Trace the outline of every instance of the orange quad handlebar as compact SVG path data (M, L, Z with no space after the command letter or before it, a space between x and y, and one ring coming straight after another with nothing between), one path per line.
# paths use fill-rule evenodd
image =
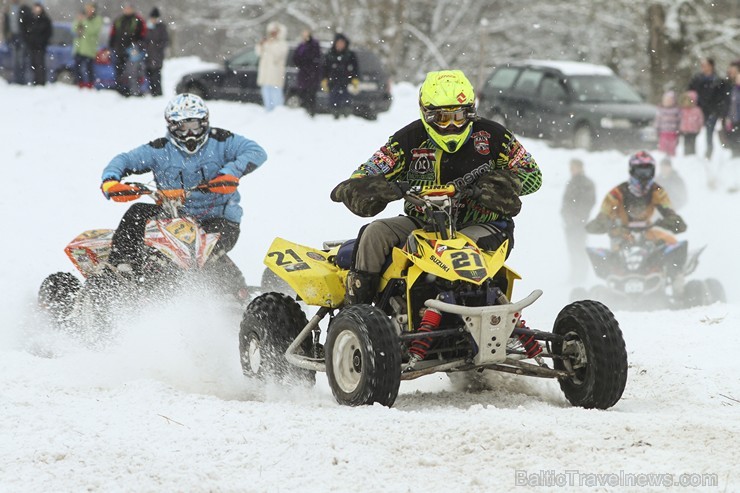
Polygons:
M197 191L207 193L212 191L208 184L202 184L189 189L155 189L141 183L129 182L125 183L120 183L113 186L107 192L112 200L120 202L132 201L146 195L153 195L158 205L166 200L184 203L185 199L190 192Z

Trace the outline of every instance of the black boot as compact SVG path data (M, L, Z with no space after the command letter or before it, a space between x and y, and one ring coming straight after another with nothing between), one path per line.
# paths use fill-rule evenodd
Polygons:
M380 273L371 273L362 271L350 270L346 279L346 284L345 305L367 304L371 304L376 294L380 278Z

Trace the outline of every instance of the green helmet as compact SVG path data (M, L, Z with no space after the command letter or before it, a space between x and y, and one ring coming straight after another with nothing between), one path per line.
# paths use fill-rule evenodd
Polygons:
M419 93L419 104L423 124L429 136L446 152L454 153L461 147L471 134L473 122L476 116L475 111L475 96L473 87L462 71L458 70L446 70L428 73Z

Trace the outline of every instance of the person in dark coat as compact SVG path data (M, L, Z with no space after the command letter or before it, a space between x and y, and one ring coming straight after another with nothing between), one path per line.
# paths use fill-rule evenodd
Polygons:
M27 84L26 73L28 69L28 56L27 47L25 39L25 23L26 19L30 14L30 10L25 4L21 4L19 0L11 0L4 11L3 20L3 38L9 47L10 53L10 65L13 71L13 75L12 82L18 84Z
M585 225L589 218L596 199L595 186L592 180L585 175L583 162L578 159L572 159L570 163L571 178L566 185L561 208L561 215L563 219L571 269L571 280L576 283L584 280L587 272L586 241L586 234Z
M131 2L122 4L122 14L114 20L111 29L111 34L109 40L109 44L114 56L114 65L116 80L116 87L119 93L125 96L131 96L130 81L126 80L126 70L131 54L135 52L140 46L146 35L146 25L143 19L136 12Z
M298 69L297 79L298 93L301 102L301 106L305 108L310 116L314 116L316 103L316 94L320 86L321 78L321 52L319 44L313 37L310 30L304 30L302 35L303 41L296 49L293 56L293 62Z
M169 42L169 35L165 24L160 17L160 12L158 8L154 7L150 13L145 42L145 49L146 55L145 59L146 75L149 82L151 95L156 97L162 95L161 79L161 72L165 55L165 50Z
M32 77L32 85L45 85L47 77L45 60L47 47L52 34L52 23L41 3L37 2L32 5L31 13L25 24L25 40L29 52Z
M696 91L698 98L698 104L704 115L706 135L706 151L705 158L710 159L713 151L713 139L714 131L718 118L722 112L722 108L725 103L725 98L722 80L717 74L715 70L715 61L711 58L706 58L701 60L701 71L692 78L687 89Z
M324 58L322 89L328 90L331 110L335 118L348 115L351 104L350 86L357 90L359 86L359 69L356 54L349 47L349 39L341 33L337 33L331 48Z

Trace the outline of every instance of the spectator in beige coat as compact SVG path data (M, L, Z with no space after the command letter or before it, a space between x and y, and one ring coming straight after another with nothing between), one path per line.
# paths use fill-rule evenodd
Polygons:
M256 52L259 57L257 83L261 89L264 107L269 111L284 104L284 89L287 57L289 49L286 39L286 27L278 22L269 22L266 30L267 36L256 46Z

